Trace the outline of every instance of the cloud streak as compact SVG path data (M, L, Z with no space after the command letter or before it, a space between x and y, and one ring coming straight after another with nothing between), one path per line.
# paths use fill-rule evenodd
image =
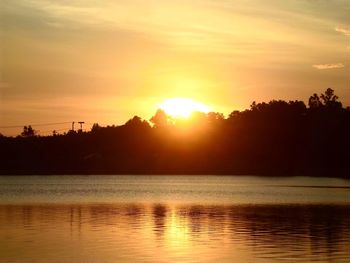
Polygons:
M343 68L346 66L342 63L334 63L332 64L317 64L313 65L313 67L319 70L336 69Z
M339 32L347 36L350 36L350 27L337 26L336 28L335 26L335 31Z
M4 40L2 49L6 59L0 63L3 74L0 83L1 108L7 111L2 114L1 125L11 124L12 120L27 122L51 122L53 118L70 119L77 114L83 119L90 122L108 120L120 123L135 114L151 117L157 104L169 96L194 98L203 101L211 101L227 114L233 104L241 110L250 104L252 97L267 100L273 97L284 98L303 98L315 92L311 87L323 87L325 82L345 93L350 77L347 70L342 70L345 63L348 68L350 25L350 1L343 0L321 1L300 0L296 1L256 0L205 0L197 1L175 0L121 0L117 1L97 0L22 0L18 1L3 1L1 16L2 24L1 29ZM68 108L45 110L33 109L23 109L24 102L41 105L56 98L59 105L90 105L78 111ZM107 113L101 108L95 108L96 104L100 105L97 95L103 98L116 97L119 101L104 103L114 114ZM83 94L95 99L84 101ZM3 106L9 100L13 100L12 104ZM350 94L345 102L350 105ZM73 102L64 100L71 97Z

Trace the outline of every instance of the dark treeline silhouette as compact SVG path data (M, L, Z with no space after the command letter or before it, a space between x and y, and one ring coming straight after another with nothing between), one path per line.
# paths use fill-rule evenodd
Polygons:
M90 132L77 132L71 131L66 134L40 137L31 126L25 127L20 137L10 137L0 136L1 174L235 174L302 175L345 177L350 178L350 109L344 107L332 89L327 89L324 94L311 96L307 107L303 101L290 101L274 100L267 103L252 103L251 108L244 111L234 111L226 118L220 113L196 113L188 120L175 120L165 114L162 110L158 110L149 122L135 116L123 125L102 127L95 123Z

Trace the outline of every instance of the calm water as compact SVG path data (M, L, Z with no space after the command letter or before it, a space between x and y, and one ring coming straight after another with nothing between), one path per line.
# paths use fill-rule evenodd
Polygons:
M281 178L268 177L176 176L66 176L12 177L0 176L0 262L180 262L350 262L350 181L339 179L299 177Z

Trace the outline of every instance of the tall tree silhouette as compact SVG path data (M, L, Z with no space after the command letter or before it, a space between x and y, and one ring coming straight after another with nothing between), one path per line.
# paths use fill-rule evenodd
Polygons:
M309 107L315 109L324 107L329 108L333 108L338 109L342 108L342 104L339 100L338 102L339 97L338 96L334 94L334 90L330 88L329 87L326 91L319 96L315 93L314 95L309 98Z
M320 97L323 102L323 105L327 106L325 107L336 108L340 108L342 107L342 103L338 101L339 97L334 94L334 90L330 88L328 88L323 95L322 93Z
M31 126L30 124L29 126L25 126L24 125L23 130L21 134L23 137L30 137L35 136L36 132Z
M309 98L308 104L310 108L314 108L314 109L322 107L323 105L321 101L319 96L315 93Z
M137 116L130 119L124 125L103 127L95 124L90 132L77 133L72 131L66 134L54 136L39 136L34 139L35 131L31 126L25 126L20 137L0 137L0 174L45 174L49 173L56 174L130 174L245 174L304 175L350 176L350 165L348 152L350 148L350 110L344 108L332 89L327 89L323 94L310 96L308 108L303 101L293 101L273 100L268 102L252 103L251 107L243 111L234 111L226 118L220 113L193 113L190 118L180 121L172 119L162 110L158 110L151 119L153 125Z
M158 128L165 127L169 125L169 117L164 111L164 110L159 109L155 112L157 113L150 119L151 123L153 123L156 128Z

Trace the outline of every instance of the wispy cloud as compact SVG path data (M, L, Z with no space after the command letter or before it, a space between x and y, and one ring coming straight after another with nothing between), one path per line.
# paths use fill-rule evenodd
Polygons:
M347 36L350 36L350 27L338 26L336 28L335 26L335 31L339 32Z
M335 69L344 68L345 66L344 64L340 63L334 63L332 64L317 64L312 66L315 68L321 70L331 69Z
M235 4L230 0L206 0L190 2L181 0L155 0L153 4L142 0L114 1L92 1L91 5L80 0L64 1L42 0L26 0L27 5L41 15L40 21L46 21L46 25L53 29L68 28L80 29L106 30L122 30L131 34L137 33L147 37L174 50L197 51L230 55L247 54L273 52L284 52L288 57L290 45L301 45L300 39L304 40L302 45L307 45L312 41L304 41L309 37L309 33L305 32L305 23L315 23L314 19L296 12L292 12L282 5L273 10L253 1L251 3L240 6ZM289 21L298 21L296 28L302 27L298 34L287 32L293 28L287 25L281 26L280 20L287 16ZM277 46L287 45L285 49L274 47Z

